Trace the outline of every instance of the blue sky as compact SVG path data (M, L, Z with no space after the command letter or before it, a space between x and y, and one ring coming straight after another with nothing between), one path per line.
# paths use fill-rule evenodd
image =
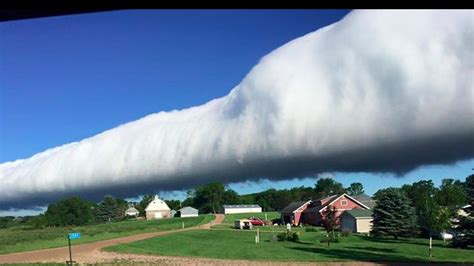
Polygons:
M290 40L337 21L347 14L349 10L238 10L190 10L186 11L162 10L135 10L107 12L14 21L0 23L0 163L29 157L46 149L92 136L103 131L152 113L195 106L225 95L242 79L261 57ZM382 187L397 186L423 179L432 179L438 185L443 177L462 179L471 174L474 160L469 160L454 165L424 167L400 177L363 173L331 173L335 178L346 186L353 182L363 182L369 195ZM302 180L270 181L231 184L230 187L241 193L249 193L271 188L288 188L294 186L314 186L316 176ZM182 198L184 193L169 193L168 197Z

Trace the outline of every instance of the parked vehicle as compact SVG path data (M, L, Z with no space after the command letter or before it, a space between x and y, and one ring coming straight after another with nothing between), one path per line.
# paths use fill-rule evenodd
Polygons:
M265 224L265 223L262 219L255 217L250 217L249 220L251 221L252 225L259 226L264 226Z

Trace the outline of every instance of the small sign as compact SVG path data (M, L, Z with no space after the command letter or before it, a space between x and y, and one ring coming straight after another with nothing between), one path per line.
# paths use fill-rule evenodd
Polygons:
M69 233L69 239L79 239L80 237L80 233Z

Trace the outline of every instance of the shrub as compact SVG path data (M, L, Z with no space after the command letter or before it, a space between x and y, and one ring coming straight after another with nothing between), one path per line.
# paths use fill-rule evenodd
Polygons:
M352 233L353 232L349 229L345 228L341 230L341 235L344 237L350 236Z
M284 233L279 233L277 236L278 241L286 241L287 239L287 233L283 232Z
M288 235L288 241L298 242L300 238L299 232L290 232Z
M315 232L320 231L315 227L307 227L306 229L305 227L305 232Z

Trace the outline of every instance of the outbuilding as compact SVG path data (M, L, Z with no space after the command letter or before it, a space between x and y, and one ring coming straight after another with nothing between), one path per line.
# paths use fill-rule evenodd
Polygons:
M155 198L148 205L145 210L146 214L146 219L148 220L166 218L170 218L171 216L171 210L166 203L162 200L156 195L155 194Z
M260 213L262 212L262 208L258 205L224 205L223 204L222 213L226 214L245 213Z
M348 210L342 213L340 217L340 221L341 229L345 229L355 233L369 233L372 228L372 210L368 209L355 209L351 210Z
M198 217L199 215L199 211L197 209L187 206L189 207L184 207L178 210L179 216L182 217Z
M125 212L125 216L132 217L137 217L139 215L139 211L135 208L133 207L128 208Z

